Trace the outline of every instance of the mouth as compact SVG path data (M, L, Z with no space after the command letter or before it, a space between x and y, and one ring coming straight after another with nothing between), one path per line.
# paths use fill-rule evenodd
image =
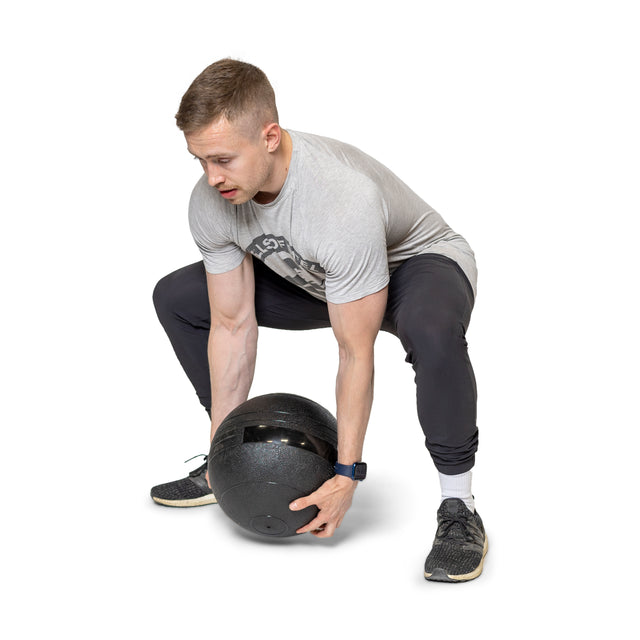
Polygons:
M223 197L227 199L233 198L237 193L237 188L233 188L235 189L223 190L219 190L219 192L222 196Z

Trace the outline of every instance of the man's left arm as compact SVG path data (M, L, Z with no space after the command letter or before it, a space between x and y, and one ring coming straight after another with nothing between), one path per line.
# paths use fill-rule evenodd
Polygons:
M351 302L339 304L328 303L331 325L339 347L339 367L336 385L338 434L338 462L350 465L361 460L365 435L373 399L374 371L374 343L381 326L387 302L387 286L378 292ZM350 506L357 482L339 474L327 481L314 493L292 502L291 510L300 510L314 504L320 509L317 517L297 532L302 533L310 532L319 537L331 537L339 525Z

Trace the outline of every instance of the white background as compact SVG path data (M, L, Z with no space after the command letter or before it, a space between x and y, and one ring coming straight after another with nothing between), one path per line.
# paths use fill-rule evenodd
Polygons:
M9 638L365 637L374 632L399 638L481 633L500 638L625 636L635 620L638 563L637 250L639 152L638 23L633 2L375 2L23 2L4 7L0 16L2 198L2 528L3 636ZM262 540L243 535L215 506L188 510L160 508L149 500L149 486L185 475L199 463L182 461L207 449L207 420L155 317L150 294L159 277L199 258L185 219L188 197L199 172L173 119L184 90L205 65L228 55L260 65L274 84L283 126L343 139L378 158L406 181L472 244L480 267L479 293L468 337L479 389L480 444L473 487L491 547L481 579L461 585L427 583L421 568L432 541L440 490L415 414L413 376L398 342L382 334L377 349L377 393L365 448L370 475L334 539ZM253 394L284 390L309 396L332 409L336 354L330 331L294 335L263 330Z

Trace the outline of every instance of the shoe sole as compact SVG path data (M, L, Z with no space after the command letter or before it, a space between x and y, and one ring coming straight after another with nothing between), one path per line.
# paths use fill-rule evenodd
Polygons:
M152 498L155 502L164 506L177 507L194 507L217 503L217 500L213 494L209 494L196 498L184 500L168 500L152 496Z
M480 562L474 571L466 574L454 575L447 574L444 569L437 568L431 573L424 572L424 578L431 581L448 582L450 583L468 581L477 578L482 573L484 560L488 550L488 538L485 534L485 538L482 557Z

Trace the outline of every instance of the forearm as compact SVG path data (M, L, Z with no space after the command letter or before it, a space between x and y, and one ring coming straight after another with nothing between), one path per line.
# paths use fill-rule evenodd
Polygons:
M374 354L372 349L359 354L341 352L339 368L336 385L337 414L338 426L338 461L343 464L351 464L362 459L364 440L373 401L374 373Z
M328 303L330 320L339 348L339 367L336 385L338 436L338 462L349 465L362 460L364 440L373 400L374 372L374 343L382 322L387 300L387 287L378 292L351 302L340 304ZM320 513L309 523L300 529L298 533L312 532L319 537L330 537L339 526L351 503L357 482L341 475L334 475L310 495L296 500L289 508L297 511L315 503Z
M343 464L351 464L361 460L363 445L373 397L373 350L366 351L358 355L341 347L340 352L340 363L336 385L338 429L338 461ZM318 537L330 537L340 525L345 514L350 507L357 483L349 478L336 474L309 496L298 499L289 506L294 510L300 510L312 504L318 505L319 513L315 518L296 533L311 532Z
M248 322L240 327L232 328L227 327L223 324L212 325L210 332L208 346L208 353L211 387L212 406L211 411L211 440L216 430L227 414L247 399L254 375L256 358L258 329L255 322Z

